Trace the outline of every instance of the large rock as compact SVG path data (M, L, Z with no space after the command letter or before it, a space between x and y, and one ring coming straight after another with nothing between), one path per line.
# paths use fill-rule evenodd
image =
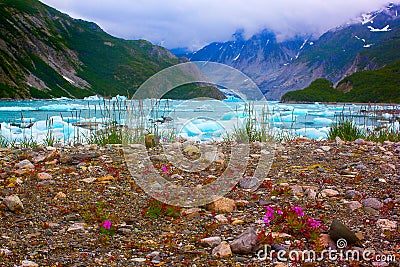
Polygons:
M23 205L21 201L17 195L10 195L12 196L7 196L7 197L3 199L3 203L6 205L9 210L14 211L23 210Z
M222 197L217 200L207 205L206 207L209 211L219 213L228 213L234 211L235 207L235 201L231 199L223 197Z
M230 243L231 249L234 253L241 254L247 254L252 253L254 249L257 245L258 236L254 228L255 227L250 227L237 238Z
M337 241L340 239L345 239L347 243L347 245L352 245L361 243L359 239L353 231L352 231L346 226L338 220L334 219L330 227L329 234L333 241Z
M222 258L231 257L232 255L232 253L230 245L225 241L222 242L216 247L212 250L212 256L215 258Z

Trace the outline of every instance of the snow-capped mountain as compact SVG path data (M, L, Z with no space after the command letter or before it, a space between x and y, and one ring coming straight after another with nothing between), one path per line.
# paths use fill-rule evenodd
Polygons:
M193 61L202 60L223 63L239 69L253 79L264 93L268 99L279 99L287 91L302 89L306 87L317 78L327 78L335 83L345 76L357 71L365 69L377 69L400 57L399 47L400 33L400 7L391 3L386 7L380 10L363 14L358 18L352 20L345 24L331 30L322 35L318 40L311 40L306 36L302 36L283 42L277 42L275 34L267 30L253 36L246 41L240 33L236 33L234 41L215 43L211 43L198 51L186 56Z

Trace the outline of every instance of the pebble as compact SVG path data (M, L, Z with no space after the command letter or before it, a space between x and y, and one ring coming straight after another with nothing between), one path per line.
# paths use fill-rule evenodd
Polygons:
M357 196L361 196L361 193L355 190L347 190L345 193L345 198L348 199L353 199Z
M224 197L222 197L217 200L207 205L206 207L209 211L219 213L229 213L235 210L235 201L231 199Z
M26 260L25 260L21 262L21 267L37 267L40 266L36 263L32 261Z
M345 206L352 212L358 209L362 208L362 204L358 201L352 201L345 203Z
M24 208L23 204L20 199L17 195L12 195L8 196L3 199L3 203L6 205L9 210L14 211L23 210Z
M321 196L324 197L335 197L339 195L339 192L337 190L329 189L325 189L321 191Z
M182 210L181 215L187 217L189 219L199 216L202 209L198 208L189 208L191 209L186 209Z
M83 223L74 223L74 224L70 226L67 230L67 232L83 231L85 230L84 227L85 224Z
M212 237L204 238L200 240L200 244L204 246L214 247L220 245L222 241L220 237L216 236Z
M222 242L216 247L212 250L212 256L215 258L224 258L231 257L232 255L232 253L230 245L225 241Z
M316 198L317 193L316 192L314 189L308 188L305 190L305 194L309 200L315 200Z
M50 180L52 179L52 175L48 173L42 172L37 174L37 178L42 181L45 180Z
M336 145L339 146L343 146L343 144L344 144L342 139L338 136L336 136L335 139Z
M322 146L319 148L325 152L327 152L331 150L331 147L329 146Z
M32 169L36 168L34 166L29 160L25 159L20 162L16 164L15 163L15 168L20 169Z
M223 214L219 214L215 216L215 218L218 222L223 223L227 223L228 221L228 220Z
M258 236L254 228L255 227L249 227L249 228L230 243L231 248L232 252L239 254L247 254L251 253L257 244Z
M298 185L292 185L294 186L290 186L291 192L292 190L293 195L298 196L302 196L304 194L303 187Z
M258 179L249 177L245 177L245 178L240 179L239 183L239 187L243 188L244 189L251 189L258 185Z
M380 201L376 198L367 198L362 201L362 203L365 207L369 207L374 209L376 210L380 210L383 206L382 202Z

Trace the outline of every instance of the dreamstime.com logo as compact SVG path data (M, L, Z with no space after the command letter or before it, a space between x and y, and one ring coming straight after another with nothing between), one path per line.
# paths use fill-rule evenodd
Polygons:
M218 178L209 184L192 186L183 186L164 179L154 167L144 143L140 144L125 144L123 149L126 163L131 174L137 183L147 194L164 203L182 207L193 207L206 205L229 193L246 171L251 145L247 137L241 143L232 143L230 148L229 163ZM257 102L257 105L267 107L267 103L264 96L257 86L250 78L234 68L222 64L210 62L188 62L167 68L157 73L141 85L133 96L133 99L160 99L171 90L185 84L198 84L213 85L223 89L239 97L247 104ZM181 101L167 116L173 121L181 124L174 134L178 137L186 127L190 127L197 121L208 123L220 128L220 132L225 132L232 120L220 120L224 114L238 114L233 106L221 101L208 99L205 106L204 98ZM162 143L163 154L167 157L169 164L173 164L174 168L186 173L203 171L218 158L218 145L210 143L198 143L200 158L192 160L184 156L182 152L189 142L184 143ZM258 163L253 177L256 181L253 188L257 188L264 180L272 164L275 143L262 143ZM138 127L136 123L138 116L134 113L135 107L128 108L125 123L127 131L135 131ZM187 112L188 106L197 112Z
M275 259L281 262L289 262L287 261L296 262L320 262L326 260L333 262L354 261L372 261L382 263L391 263L396 262L396 255L388 255L378 254L372 250L346 250L347 246L347 241L342 238L337 241L337 249L333 249L329 248L320 252L317 252L313 250L304 250L300 251L296 250L287 251L283 250L275 250L269 245L265 245L263 249L259 250L257 253L257 257L259 261L264 261L268 260L272 261Z

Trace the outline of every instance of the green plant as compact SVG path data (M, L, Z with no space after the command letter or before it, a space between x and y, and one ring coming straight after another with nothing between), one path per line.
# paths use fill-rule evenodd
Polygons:
M336 137L338 137L345 141L353 141L360 138L364 138L365 136L360 128L350 119L346 120L341 119L336 123L331 125L330 128L328 132L328 139L331 140L335 140Z
M146 208L142 211L142 215L146 217L150 217L151 218L156 219L161 216L178 217L180 217L180 208L176 206L169 205L161 202L155 199L151 199L153 200L150 200Z

